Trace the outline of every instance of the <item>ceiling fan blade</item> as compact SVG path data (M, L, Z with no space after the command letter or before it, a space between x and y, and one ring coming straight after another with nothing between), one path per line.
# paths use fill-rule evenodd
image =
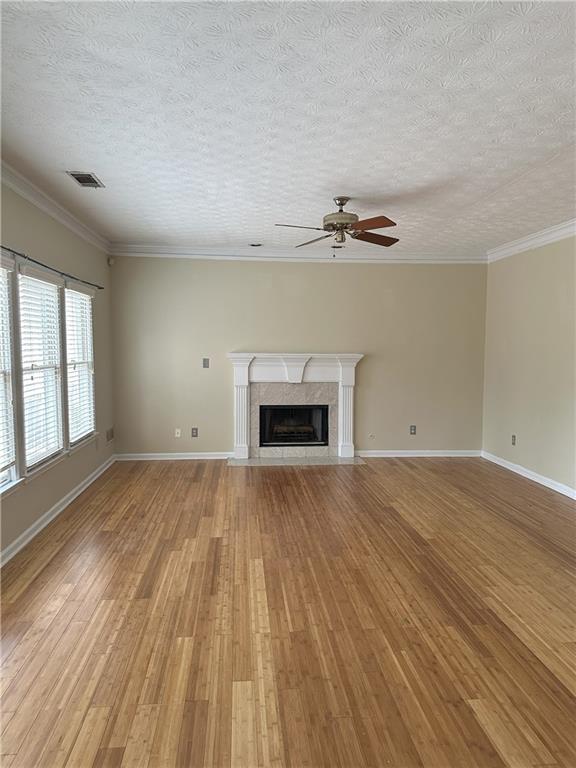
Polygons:
M282 227L298 228L303 229L322 231L324 231L323 228L313 227L308 227L296 225L279 224L275 224L275 226Z
M353 239L358 240L365 241L374 244L383 246L388 247L396 243L400 239L380 235L368 232L363 232L356 234L352 234Z
M330 233L322 236L295 246L297 248L317 242L321 240L322 240L333 237L335 233Z
M375 229L396 226L397 223L385 216L378 216L372 218L361 220L351 225L351 229L364 231L365 230Z

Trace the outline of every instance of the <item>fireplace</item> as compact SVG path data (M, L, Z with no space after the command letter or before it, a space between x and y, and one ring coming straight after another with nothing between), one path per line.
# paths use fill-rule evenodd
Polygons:
M328 431L329 416L329 405L260 405L260 447L291 446L329 446Z

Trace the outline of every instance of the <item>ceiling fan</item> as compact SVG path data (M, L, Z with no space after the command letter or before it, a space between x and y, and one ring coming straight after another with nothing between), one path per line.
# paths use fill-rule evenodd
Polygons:
M353 239L387 247L397 243L399 239L373 233L367 230L396 226L395 222L383 215L362 220L354 213L345 212L343 209L350 199L346 196L338 196L333 199L338 207L338 211L324 216L323 221L323 227L308 227L284 224L276 224L276 226L325 231L329 233L300 244L294 247L302 247L332 237L338 245L333 247L342 247L346 240L346 236Z

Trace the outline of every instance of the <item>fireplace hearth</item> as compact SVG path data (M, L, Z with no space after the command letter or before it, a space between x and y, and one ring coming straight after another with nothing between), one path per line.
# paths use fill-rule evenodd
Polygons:
M329 405L260 405L260 447L290 446L329 446L329 425Z

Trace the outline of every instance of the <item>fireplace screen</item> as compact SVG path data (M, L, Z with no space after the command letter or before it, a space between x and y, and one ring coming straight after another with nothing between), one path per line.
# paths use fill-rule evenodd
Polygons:
M274 446L297 445L309 446L328 445L328 405L309 405L287 406L282 405L274 406L260 405L260 446Z

